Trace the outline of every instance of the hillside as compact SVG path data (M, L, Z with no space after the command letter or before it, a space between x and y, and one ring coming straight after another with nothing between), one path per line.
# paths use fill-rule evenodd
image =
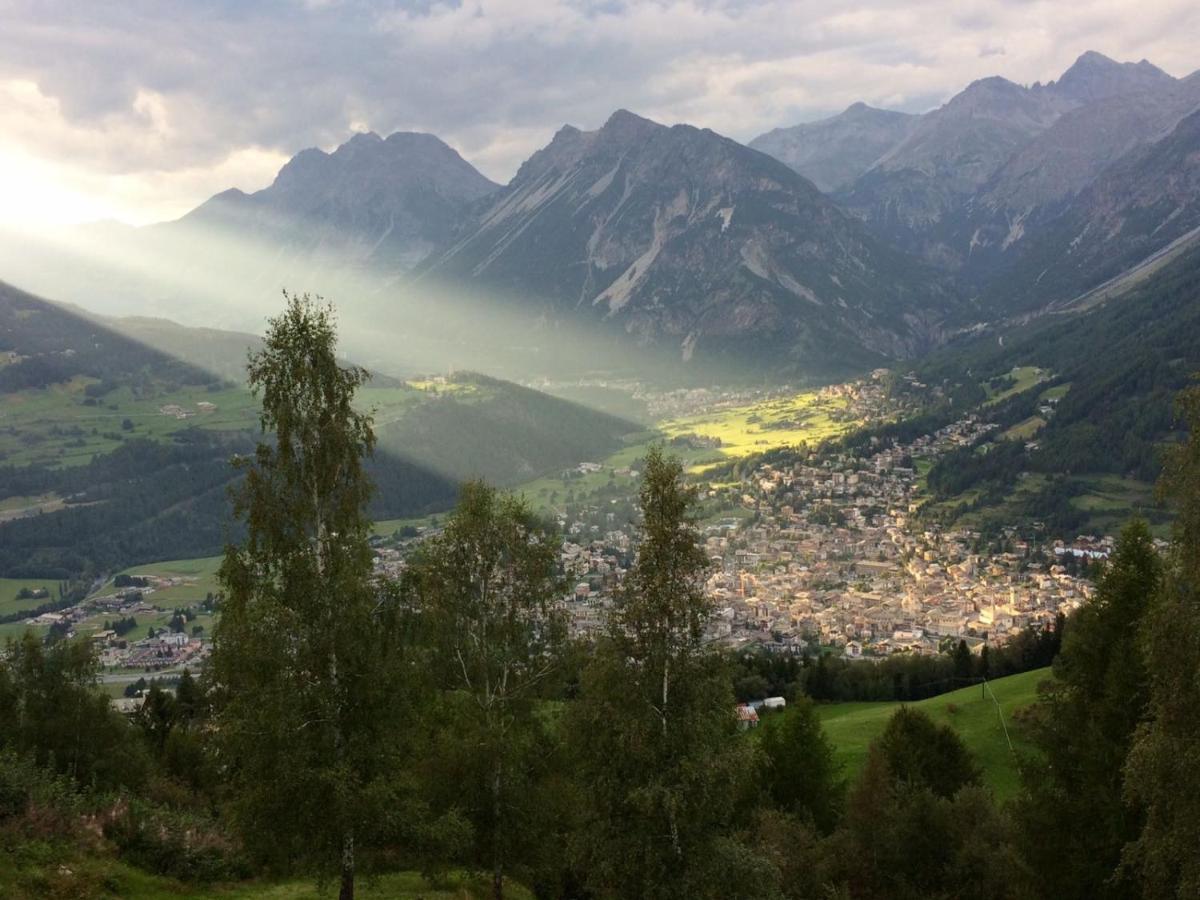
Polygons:
M1018 754L1030 750L1013 715L1036 700L1038 683L1050 677L1050 669L1038 669L988 682L987 693L976 685L906 705L924 711L939 724L949 724L962 738L983 770L985 783L1000 801L1011 799L1018 789ZM897 703L842 703L819 705L817 709L825 731L835 749L835 756L845 767L845 775L851 779L856 777L865 763L869 744L882 733L892 713L903 704Z
M185 363L115 330L101 326L83 316L0 282L0 392L43 388L82 377L92 379L97 385L88 396L99 399L118 383L155 382L165 386L220 387L220 380L200 367Z
M1084 528L1111 529L1133 512L1161 521L1149 488L1160 472L1159 446L1175 437L1174 396L1200 369L1200 305L1200 251L1192 250L1140 282L1084 312L1044 316L999 335L991 331L931 357L917 367L919 378L985 404L979 414L1000 426L987 452L968 449L948 455L928 475L932 497L948 516L967 515L977 525L1007 519L1040 520L1068 538ZM1024 371L1040 373L1007 397L988 400L985 384Z
M0 295L0 576L63 579L158 560L219 554L230 532L228 489L234 478L230 456L250 451L257 436L257 402L244 387L227 383L117 331L120 320L108 325L6 286ZM504 381L467 373L420 382L373 381L360 391L357 403L374 411L379 441L369 471L377 489L369 511L380 520L417 515L449 508L463 479L479 476L507 486L612 453L640 425ZM192 358L208 357L202 347L216 336L211 355L222 358L245 337L154 322L153 333L192 343ZM130 331L148 337L145 327Z

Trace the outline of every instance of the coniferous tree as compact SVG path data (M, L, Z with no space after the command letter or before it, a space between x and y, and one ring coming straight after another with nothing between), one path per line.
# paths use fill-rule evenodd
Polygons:
M453 707L473 733L485 784L475 819L487 836L485 853L491 865L493 894L499 900L513 848L529 825L529 814L520 822L526 792L517 789L530 769L540 725L534 704L539 688L554 671L565 634L565 620L560 605L564 587L557 573L558 544L539 528L525 502L477 481L463 487L460 502L442 534L430 541L413 566L412 579L443 668L445 683L467 700Z
M954 668L954 674L957 684L969 680L974 666L971 653L965 641L961 638L954 650L953 656Z
M583 863L595 891L607 897L671 898L733 896L728 879L758 885L766 896L771 879L763 863L729 837L741 778L749 767L748 746L737 739L733 695L722 660L705 645L704 633L711 609L702 591L707 559L689 515L695 492L684 485L681 465L655 448L646 455L640 498L642 519L638 554L618 594L606 634L586 672L570 724L578 758L577 773L587 793L587 822L579 841Z
M365 370L340 366L335 355L336 334L331 309L307 298L285 295L287 307L271 324L262 348L250 358L248 383L262 400L261 427L274 440L260 442L253 459L240 461L246 478L235 494L235 512L247 525L244 545L227 547L220 573L224 596L222 617L215 634L212 675L217 703L216 731L230 783L231 807L249 848L276 869L307 867L339 876L342 900L353 898L356 872L376 824L386 819L379 805L386 792L381 786L398 768L397 720L402 715L400 669L388 646L380 589L373 584L369 529L364 510L371 489L362 464L375 445L370 418L351 406L356 389L368 378Z
M951 728L937 725L922 712L903 707L892 716L883 734L871 744L865 769L848 796L844 821L825 846L823 877L843 887L850 896L883 900L947 900L959 897L1020 898L1017 859L1005 823L988 795L979 785L979 771L967 747Z
M840 780L840 766L835 759L833 747L823 730L813 701L801 695L786 711L769 715L760 727L759 743L765 762L764 782L773 802L779 809L809 821L822 831L830 831L837 822L844 785Z
M1160 580L1160 563L1146 524L1137 520L1125 528L1097 586L1096 597L1075 613L1054 668L1055 678L1041 686L1032 738L1041 753L1025 761L1022 770L1023 791L1014 806L1022 851L1036 878L1055 896L1085 898L1126 897L1135 889L1128 872L1117 872L1123 845L1136 836L1142 823L1139 811L1122 796L1123 765L1147 702L1147 672L1135 638Z
M1128 800L1143 807L1146 825L1127 849L1126 861L1141 879L1143 895L1149 898L1179 898L1200 896L1200 729L1200 386L1184 391L1179 403L1191 436L1169 454L1160 491L1173 502L1177 513L1172 551L1161 586L1143 626L1142 643L1148 675L1148 718L1139 728L1126 764L1126 788Z

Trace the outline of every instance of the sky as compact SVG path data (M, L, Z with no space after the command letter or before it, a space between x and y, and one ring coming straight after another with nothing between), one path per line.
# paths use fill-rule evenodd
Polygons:
M1193 0L868 0L854 4L829 0L285 0L0 0L0 225L30 229L108 218L136 225L177 217L220 190L265 188L289 156L310 145L331 149L357 131L427 131L439 135L488 176L502 183L564 123L594 128L620 107L665 123L688 122L746 141L766 130L834 114L855 101L916 112L936 107L976 78L999 74L1021 83L1052 80L1089 48L1123 61L1147 58L1176 77L1200 69L1200 5Z

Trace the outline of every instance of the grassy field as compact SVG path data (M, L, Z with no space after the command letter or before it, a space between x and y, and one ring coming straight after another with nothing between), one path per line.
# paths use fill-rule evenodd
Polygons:
M47 634L49 630L48 626L28 626L21 622L0 624L0 647L9 639L15 640L20 638L26 630L31 630L37 637L43 637Z
M407 526L422 528L434 527L445 520L448 513L444 512L439 514L433 514L417 517L373 521L372 530L374 534L383 537L390 537L397 531Z
M218 593L217 573L222 558L218 556L204 558L158 562L129 568L122 573L134 576L150 576L172 580L173 584L157 588L145 595L147 602L164 607L175 608L194 605L204 600L209 592ZM117 589L111 580L102 588L101 593L111 593Z
M552 512L564 508L569 493L575 503L589 502L603 488L624 495L631 495L637 490L637 479L628 474L617 474L616 470L627 469L643 457L652 443L662 438L652 431L631 436L630 443L606 458L597 461L602 465L601 471L582 474L572 470L566 477L562 472L541 477L514 488L514 493L524 496L535 510L541 512ZM688 463L693 464L703 459L712 460L715 456L713 450L673 450Z
M93 455L111 452L126 439L137 437L163 439L183 429L193 427L220 430L242 430L255 425L256 406L252 396L242 388L211 392L199 387L138 398L128 386L116 389L91 406L85 404L85 389L92 380L81 378L49 387L0 395L0 419L6 427L0 435L0 450L8 464L25 465L36 463L53 466L81 465L90 461ZM178 408L187 418L161 411L170 405ZM212 404L215 408L203 412L200 403ZM132 428L124 427L127 419Z
M1067 382L1044 390L1039 396L1039 400L1045 401L1060 400L1068 393L1071 387L1071 382Z
M1166 510L1155 505L1154 484L1114 475L1079 477L1074 480L1085 489L1083 493L1072 498L1071 504L1090 514L1085 531L1101 534L1118 532L1129 519L1138 516L1146 518L1156 536L1166 538L1170 533L1169 516Z
M87 464L95 454L110 453L125 440L140 437L161 440L188 428L228 431L257 430L259 403L244 387L210 391L200 386L173 391L150 390L142 397L127 386L109 392L92 405L86 405L86 388L96 380L81 377L54 386L0 395L0 457L6 464L64 466ZM400 418L411 405L422 402L423 392L410 387L365 387L359 390L355 405L375 411L377 424L383 425Z
M858 423L848 416L849 399L840 397L822 396L820 392L812 391L798 394L671 420L661 424L662 431L670 437L691 434L718 439L721 443L718 453L722 457L741 457L803 442L811 444L845 433Z
M43 860L16 858L0 868L0 896L14 900L38 900L45 897L68 897L86 900L231 900L323 900L337 896L337 884L332 882L319 888L313 880L295 880L283 882L251 882L203 887L183 884L172 879L152 875L108 857L75 857L60 866ZM483 879L451 874L443 884L431 884L416 872L399 872L372 878L361 876L356 883L356 896L381 900L471 900L490 896L490 887ZM529 900L533 896L521 886L510 883L506 885L506 895L518 900Z
M997 390L989 384L984 385L988 395L987 405L994 404L1026 391L1048 378L1050 373L1043 369L1031 366L1014 367L1009 374L1016 381L1012 386Z
M58 599L58 583L52 579L14 579L0 578L0 615L4 615L34 608L38 606ZM44 598L18 600L17 596L24 588L33 591L44 590L48 593Z
M1030 747L1013 724L1013 711L1030 704L1036 699L1036 684L1049 677L1049 669L1040 669L989 682L992 695L982 696L980 687L970 687L907 705L925 712L936 722L952 726L963 739L983 769L985 782L1002 802L1015 795L1018 785L1017 756L1009 747L1001 720L1001 713L1016 751L1028 751ZM869 743L883 731L891 715L901 703L844 703L818 706L818 713L848 777L854 778L865 763Z
M1015 440L1028 440L1034 437L1037 433L1046 423L1044 418L1034 415L1012 426L999 435L1000 439Z
M848 431L858 423L848 417L849 401L843 398L825 397L812 391L660 422L657 429L628 436L627 446L598 461L602 467L599 472L548 475L520 485L514 492L524 495L536 510L547 512L563 509L569 492L574 503L593 502L599 497L630 496L637 491L637 478L616 472L632 467L654 442L666 441L668 453L679 457L690 472L699 473L719 462L804 442L813 444ZM689 435L720 440L720 447L689 447L669 444L671 440Z

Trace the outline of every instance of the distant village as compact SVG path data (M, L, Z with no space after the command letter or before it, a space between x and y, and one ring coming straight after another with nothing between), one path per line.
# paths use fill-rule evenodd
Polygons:
M918 463L970 444L996 427L970 416L904 445L880 450L870 456L833 455L816 464L761 464L733 486L707 486L703 499L723 503L734 513L702 527L711 566L706 588L716 610L709 630L712 641L734 649L757 647L775 651L831 650L853 659L883 658L894 653L937 654L962 638L977 653L986 642L998 646L1027 627L1052 627L1058 613L1070 614L1091 595L1093 587L1074 562L1106 558L1113 546L1113 537L1080 536L1070 543L1057 540L1035 545L1011 532L1004 552L983 551L978 533L962 528L943 530L919 519ZM561 562L574 584L567 603L576 635L594 634L602 628L633 551L633 523L619 526L598 507L583 519L560 521L568 537L562 545ZM872 379L833 389L851 393L858 404L879 407L881 372Z

